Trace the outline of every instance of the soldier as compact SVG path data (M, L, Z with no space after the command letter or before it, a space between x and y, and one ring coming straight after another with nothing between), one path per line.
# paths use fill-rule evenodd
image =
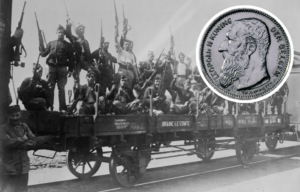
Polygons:
M158 73L160 74L162 78L161 83L161 91L160 91L162 95L166 95L165 94L166 89L170 94L172 98L172 102L175 102L176 97L176 93L171 87L171 83L173 80L173 64L172 66L173 61L170 57L170 53L169 55L163 53L162 56L162 60L157 63L159 64L155 67L157 72Z
M140 79L142 79L144 81L149 78L154 71L154 67L155 67L153 62L154 56L154 55L153 51L149 51L148 54L148 60L143 62L140 62L139 65L139 73L141 74Z
M233 116L233 109L236 114L236 103L231 101L227 101L228 110L228 114L232 114Z
M179 55L179 62L176 62L174 68L174 74L178 75L177 76L177 80L176 84L181 87L183 87L183 85L186 79L188 78L189 74L189 66L184 62L185 56L182 52Z
M1 191L19 192L20 191L28 191L27 184L28 186L28 174L30 167L29 157L28 156L27 151L32 148L36 146L36 141L35 137L29 128L25 123L20 122L21 114L20 108L18 105L8 106L8 122L0 127L0 155L1 159L0 164L0 187Z
M95 114L95 111L94 104L96 101L96 95L94 87L95 87L96 77L96 73L91 69L89 69L87 75L86 74L87 83L89 84L82 85L78 91L78 88L74 94L74 98L76 98L69 109L68 108L68 112L72 112L73 110L76 106L79 101L79 107L78 114Z
M195 66L193 72L192 71L193 80L194 78L197 82L198 84L199 82L199 89L202 90L206 87L207 87L201 76L199 71L197 67L198 66Z
M57 30L57 35L58 39L53 41L49 42L45 50L44 47L40 47L40 54L43 58L49 55L46 61L49 67L49 72L47 80L49 86L50 92L50 100L51 108L53 109L54 94L55 84L57 83L58 88L59 92L59 110L63 112L67 111L66 110L65 93L64 89L67 82L67 77L70 77L73 69L73 52L71 44L64 40L65 30L60 24ZM67 69L68 66L68 71Z
M154 81L153 85L147 88L144 94L144 96L143 105L149 109L150 107L150 94L152 91L153 105L153 114L159 116L169 112L170 108L170 103L166 101L166 97L164 94L160 94L159 91L159 90L161 86L161 75L159 74L157 74L154 79Z
M80 84L80 78L79 80L81 68L82 69L86 71L90 68L96 72L96 75L97 81L100 76L100 72L95 66L93 63L93 59L91 53L89 45L89 42L85 39L84 35L85 31L85 27L81 24L78 24L77 28L76 26L75 28L75 32L77 36L72 35L72 31L71 29L73 25L75 24L68 19L67 22L66 32L66 36L72 44L73 45L73 49L75 52L74 69L73 73L74 83L74 91L78 88Z
M202 95L203 94L200 100L199 101L199 109L201 114L207 113L216 114L223 114L223 113L225 106L225 100L217 95L211 90L210 90L208 86L201 91Z
M111 55L108 51L109 46L109 42L105 42L104 41L102 51L101 48L99 48L92 53L92 58L96 60L99 65L98 68L100 72L101 70L101 75L98 82L100 84L100 88L99 95L105 95L106 93L107 87L109 91L110 90L112 86L113 82L114 72L114 68L113 64L117 62L116 58ZM103 55L103 59L101 58Z
M138 74L137 69L136 58L132 51L133 42L127 39L121 39L122 43L122 47L118 40L117 32L116 31L115 39L116 49L118 54L118 58L117 58L119 66L117 74L117 80L118 82L120 78L123 74L128 78L127 87L132 90L135 82L138 81Z
M194 113L191 111L189 111L189 104L190 106L192 102L195 102L195 98L193 92L190 91L190 85L191 87L190 80L188 79L186 79L184 83L184 87L182 88L177 85L176 86L177 75L174 75L174 78L171 84L171 88L178 93L176 99L175 104L171 104L171 111L175 114L181 114Z
M107 99L109 100L113 100L113 102L112 104L114 108L115 113L118 114L126 114L130 113L135 112L140 108L140 100L135 98L133 92L127 86L128 78L123 74L120 79L120 82L118 87L115 83L109 93L107 95Z
M256 114L255 104L257 103L240 103L239 106L239 114Z
M38 64L34 64L33 73L34 73L33 77L29 77L24 80L21 85L19 91L18 89L18 94L20 99L23 103L26 109L34 111L46 110L50 107L49 90L48 82L42 79L41 78L43 72L43 68Z
M272 114L275 114L275 106L277 109L277 114L282 114L282 105L284 101L284 98L288 98L287 97L289 93L289 89L287 83L285 82L281 88L274 94L272 95L270 100L271 110Z

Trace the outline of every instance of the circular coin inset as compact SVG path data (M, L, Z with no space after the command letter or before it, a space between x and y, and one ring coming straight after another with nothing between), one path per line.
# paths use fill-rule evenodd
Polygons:
M288 32L282 23L272 14L267 11L257 7L251 6L240 6L227 9L219 13L208 22L200 34L196 50L198 68L202 77L207 85L216 93L226 99L234 102L245 103L257 102L270 96L276 92L283 85L291 71L293 60L293 47L291 39Z

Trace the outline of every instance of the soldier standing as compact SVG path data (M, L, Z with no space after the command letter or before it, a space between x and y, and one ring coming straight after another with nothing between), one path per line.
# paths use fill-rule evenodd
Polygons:
M271 110L272 114L275 114L275 106L277 109L277 114L282 114L282 105L284 101L284 98L288 98L287 97L289 93L289 89L287 83L285 82L281 88L273 95L272 95L270 100Z
M35 137L29 128L25 123L20 122L21 115L21 111L18 105L8 106L8 122L0 127L0 159L1 157L0 166L0 187L1 191L20 192L24 192L28 191L28 174L30 167L30 161L28 156L27 151L35 147L36 143Z
M177 80L176 84L181 87L183 87L183 85L186 79L188 78L189 74L189 66L184 62L185 56L182 52L179 55L179 62L176 62L174 68L174 74L178 75L177 76Z
M118 61L119 66L117 74L118 78L117 79L118 82L120 79L121 75L125 75L126 76L128 80L127 85L128 88L132 90L135 82L136 81L138 80L138 76L136 60L135 56L132 52L131 50L132 48L132 41L131 41L127 39L122 39L123 45L122 47L120 43L119 44L118 38L117 31L115 34L115 44L118 55L117 61Z
M99 48L92 53L92 58L96 60L99 65L98 68L100 72L101 70L101 75L99 79L100 88L99 95L103 96L104 94L105 96L107 88L110 90L112 86L113 83L114 71L113 63L115 63L117 62L116 58L111 55L108 51L109 46L109 42L104 42L103 45L103 49Z
M86 72L90 68L96 72L97 80L100 76L100 72L95 66L93 63L93 59L91 53L89 43L85 38L84 35L85 31L85 27L81 24L80 24L76 27L75 28L75 32L77 36L72 35L72 31L71 29L73 24L68 18L67 23L66 32L66 36L72 44L73 45L73 49L75 52L74 69L73 73L74 83L74 87L75 89L79 88L80 82L80 73L81 69L85 70Z
M71 44L64 40L65 30L60 24L56 31L58 39L53 41L49 42L46 48L40 46L40 54L43 58L49 55L46 61L49 67L49 73L47 81L49 86L51 108L53 109L54 94L55 84L57 83L58 88L59 92L59 110L66 113L65 90L65 86L67 82L67 77L71 76L73 68L73 50ZM67 69L68 66L68 71Z
M155 67L153 62L154 56L154 55L153 51L149 51L148 54L148 60L143 62L140 62L139 65L139 73L141 74L140 79L144 81L149 78L154 71L154 67Z

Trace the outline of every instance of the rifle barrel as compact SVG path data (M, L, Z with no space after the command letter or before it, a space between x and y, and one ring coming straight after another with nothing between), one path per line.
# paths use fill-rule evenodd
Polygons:
M22 12L24 12L26 3L26 0L24 3Z

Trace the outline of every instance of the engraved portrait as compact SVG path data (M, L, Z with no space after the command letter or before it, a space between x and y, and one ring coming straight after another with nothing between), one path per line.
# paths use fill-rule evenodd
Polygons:
M221 53L224 59L220 72L219 83L224 88L230 88L235 87L236 91L249 90L258 87L265 84L270 81L270 76L268 72L266 59L268 52L270 44L270 35L267 27L265 23L258 19L254 18L243 19L234 21L230 29L226 34L226 38L220 46L218 51ZM239 83L235 83L236 80Z

